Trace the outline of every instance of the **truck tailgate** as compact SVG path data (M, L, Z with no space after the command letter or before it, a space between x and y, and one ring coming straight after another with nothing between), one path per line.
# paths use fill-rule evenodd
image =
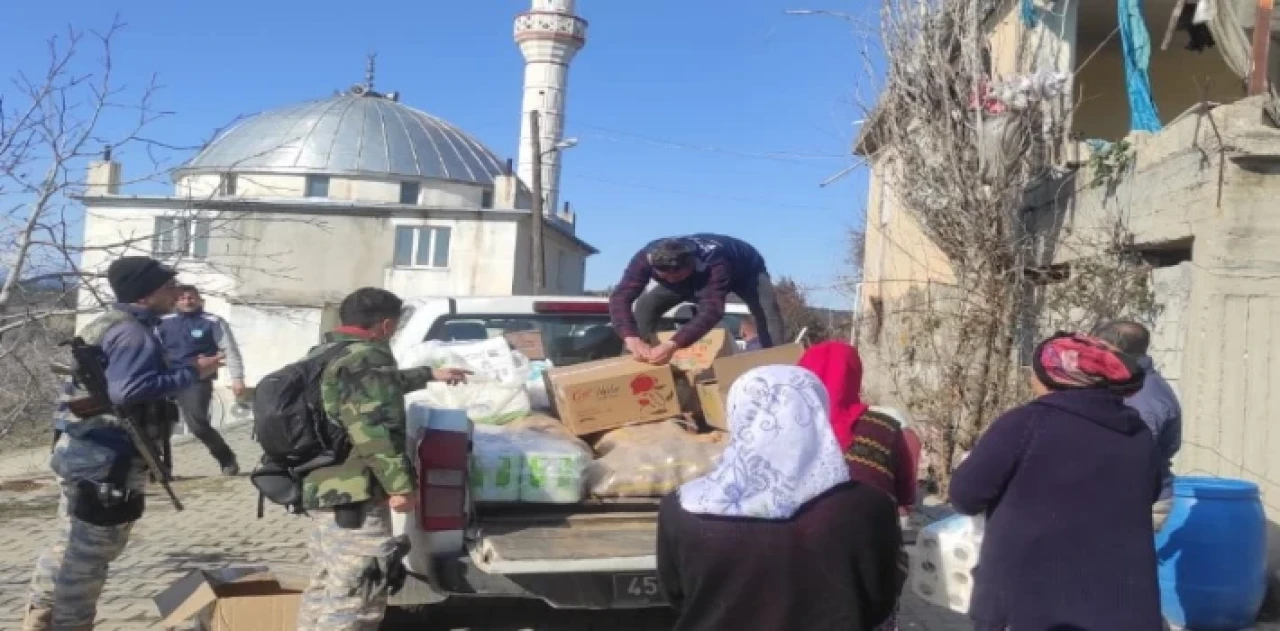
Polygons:
M502 574L533 574L549 572L649 571L655 568L657 514L651 510L567 515L515 515L483 518L480 524L479 535L470 548L470 555L476 566L488 572Z

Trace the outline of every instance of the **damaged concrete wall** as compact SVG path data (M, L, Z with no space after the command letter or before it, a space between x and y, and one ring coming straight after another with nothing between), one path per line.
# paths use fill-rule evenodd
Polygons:
M1207 117L1187 117L1158 134L1133 138L1134 169L1113 186L1089 186L1089 173L1080 172L1076 187L1058 200L1055 210L1038 218L1041 230L1057 223L1074 235L1103 230L1117 217L1125 220L1138 248L1158 251L1171 243L1191 243L1191 260L1153 273L1156 298L1165 307L1155 331L1155 357L1166 374L1176 380L1184 411L1183 447L1175 462L1177 472L1243 478L1259 483L1272 528L1273 565L1280 557L1280 462L1271 455L1280 450L1280 430L1272 429L1275 410L1280 409L1280 214L1275 203L1280 194L1280 131L1265 122L1263 96L1212 109L1213 125ZM1086 253L1064 247L1053 254L1055 262L1066 263Z

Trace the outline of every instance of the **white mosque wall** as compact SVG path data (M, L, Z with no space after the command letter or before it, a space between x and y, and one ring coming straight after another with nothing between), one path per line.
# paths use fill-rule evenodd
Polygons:
M400 204L402 182L415 181L419 184L419 193L414 205L436 208L482 208L486 191L492 192L492 188L475 184L440 180L404 178L390 179L383 177L328 176L329 182L326 200ZM181 177L176 184L177 195L184 198L203 199L230 197L269 199L278 198L306 198L307 175L299 174L236 172L234 195L226 195L223 174L198 174Z

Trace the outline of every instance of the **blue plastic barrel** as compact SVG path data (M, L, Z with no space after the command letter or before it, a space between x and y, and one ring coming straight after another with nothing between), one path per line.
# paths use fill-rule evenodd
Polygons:
M1253 625L1264 598L1266 585L1266 523L1257 485L1244 480L1206 477L1176 477L1174 483L1174 502L1168 521L1155 538L1159 562L1158 570L1163 614L1171 624L1193 631L1239 631Z

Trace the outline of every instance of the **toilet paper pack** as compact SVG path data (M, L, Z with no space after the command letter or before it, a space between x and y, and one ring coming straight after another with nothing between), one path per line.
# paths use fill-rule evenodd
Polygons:
M918 535L916 547L910 554L911 564L908 581L913 592L930 603L961 613L967 613L972 593L973 580L972 571L977 566L984 530L984 518L956 515L926 526Z

